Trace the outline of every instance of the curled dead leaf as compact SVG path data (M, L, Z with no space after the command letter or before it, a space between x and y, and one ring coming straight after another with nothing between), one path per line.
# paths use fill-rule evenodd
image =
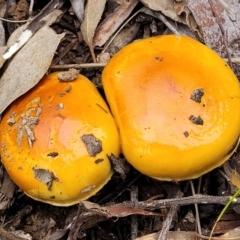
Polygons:
M201 33L198 28L198 24L196 22L194 17L189 9L188 10L187 3L189 1L183 0L184 1L166 0L160 0L162 1L154 0L140 0L146 7L157 12L162 12L164 15L173 20L184 24L189 26L188 27L194 32L196 32L199 38L202 39L202 37ZM197 3L200 1L196 1Z
M93 41L93 37L98 24L101 18L106 2L106 0L88 0L87 5L86 3L84 18L81 28L82 34L85 41L89 47L92 57L94 62L96 62L96 58L94 52Z
M80 22L81 23L82 23L84 16L84 8L85 0L80 0L82 1L76 0L70 0L71 2L72 7L74 12L76 16Z
M93 40L93 46L103 46L110 37L119 27L127 18L138 3L138 0L130 0L128 1L124 1L124 3L117 8L114 12L104 19L104 21L100 24L96 30Z

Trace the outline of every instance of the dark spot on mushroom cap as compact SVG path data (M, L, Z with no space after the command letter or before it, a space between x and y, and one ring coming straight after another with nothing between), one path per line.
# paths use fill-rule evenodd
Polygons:
M163 60L163 57L157 56L155 56L155 59L161 61Z
M199 102L197 103L201 103L201 98L203 97L204 93L204 92L203 88L197 88L199 89L195 89L192 93L190 98L194 101Z
M197 125L203 125L204 123L204 122L200 116L196 117L193 115L192 114L189 118L190 121Z
M70 92L72 88L72 86L70 84L65 90L66 92Z
M183 133L185 137L188 137L189 136L189 132L188 131L184 131L184 133Z
M104 161L104 159L100 158L94 161L96 162L94 163L98 164Z
M102 142L98 139L92 134L86 134L82 136L81 135L81 139L84 143L90 156L94 157L102 151Z
M59 155L58 152L51 152L46 155L48 156L53 157L53 158Z

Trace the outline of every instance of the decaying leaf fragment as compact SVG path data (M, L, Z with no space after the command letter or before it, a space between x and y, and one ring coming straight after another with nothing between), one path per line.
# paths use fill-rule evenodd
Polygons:
M85 0L80 0L82 1L76 0L70 0L71 2L72 7L74 12L76 16L80 22L81 23L82 23L84 16L84 8Z
M58 182L58 180L54 175L53 173L45 169L39 168L33 168L32 171L33 169L35 179L47 185L49 192L51 189L51 188L53 180L57 180Z
M61 11L57 10L51 13L51 17L44 27L37 31L37 32L23 47L14 57L9 64L6 69L0 80L0 113L1 113L17 98L26 92L30 89L37 84L44 75L48 69L51 63L53 57L60 41L63 38L64 34L58 34L51 28L48 25L61 14Z
M83 141L86 146L87 150L90 155L90 156L94 157L102 151L102 142L98 139L92 134L86 134L82 136L81 135L81 140Z
M171 240L196 240L196 233L194 232L178 231L171 231L169 232L168 233L168 238L166 239ZM144 236L137 238L135 239L138 240L156 240L157 238L157 233L153 233L153 234L144 235Z
M68 238L71 239L75 234L94 226L96 223L104 221L112 217L124 217L136 214L148 216L161 216L161 214L156 212L148 211L132 206L126 206L119 204L115 205L115 204L108 206L101 206L97 204L87 201L80 201L79 206L77 214L73 219L71 223L67 225L67 227L63 229L59 229L49 237L49 240L56 240L60 239L66 234L68 230L70 230Z
M152 10L162 12L164 15L177 22L179 22L189 26L189 27L192 31L197 33L198 37L202 39L202 37L201 33L198 28L198 26L194 18L191 13L187 7L187 0L178 1L172 0L164 0L158 1L160 0L140 0L144 5ZM195 1L198 2L200 1Z
M104 20L98 27L95 33L93 41L93 45L96 46L103 46L110 37L119 27L127 18L138 3L138 0L131 0L127 1L125 0L123 4L118 7L115 11L106 18Z
M240 57L240 49L238 44L240 36L240 18L236 17L240 10L240 4L234 0L224 1L228 3L227 7L221 4L222 1L211 1L211 5L209 0L198 0L200 1L189 0L187 6L196 20L202 32L203 37L205 44L217 52L220 56L225 57L227 56L227 49L231 57ZM230 17L229 13L229 9L234 10L234 11ZM227 44L228 49L225 48ZM235 17L233 16L235 11Z
M106 2L106 0L88 0L87 5L86 3L84 18L83 22L81 26L81 30L85 41L89 47L90 51L92 55L93 61L96 62L96 59L93 48L93 37L98 24L101 18Z
M122 29L119 33L113 40L112 42L107 49L107 51L111 53L113 55L121 49L132 41L136 35L141 25L137 23L134 24L127 28Z
M222 57L226 57L226 48L224 44L224 40L219 26L208 0L201 0L199 1L189 0L188 5L187 5L189 9L192 13L198 24L201 30L203 35L204 43L208 46L212 48L219 53ZM224 11L223 7L218 3L219 14ZM217 4L217 1L214 1L215 4Z
M49 17L54 10L58 9L63 4L63 0L51 0L42 10L42 11L33 18L27 23L23 26L22 31L17 40L14 44L9 46L9 47L3 55L2 58L6 60L7 59L11 58L13 54L14 54L33 36L44 24L45 26L45 21L47 22L50 20Z
M240 188L240 166L238 162L235 158L231 158L229 161L225 162L223 166L225 174L226 174L230 181L236 188Z

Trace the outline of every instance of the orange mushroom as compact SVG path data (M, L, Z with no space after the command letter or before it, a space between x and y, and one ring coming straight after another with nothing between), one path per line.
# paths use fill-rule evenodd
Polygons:
M110 60L103 71L102 80L107 99L119 129L123 153L130 164L144 174L160 180L182 180L196 178L208 172L224 163L236 149L240 132L240 89L238 80L228 65L212 50L195 40L183 36L167 35L169 36L153 37L135 42L123 48Z
M12 179L27 195L37 200L54 205L63 206L69 206L77 203L82 199L86 199L93 195L102 188L105 183L109 180L112 174L111 165L107 155L113 154L118 157L120 151L118 131L114 120L105 102L100 95L95 87L88 79L81 75L77 75L75 80L71 81L65 77L60 78L59 73L54 73L44 77L37 86L14 102L5 113L2 120L0 128L1 134L0 140L1 144L1 153L2 161L7 171Z

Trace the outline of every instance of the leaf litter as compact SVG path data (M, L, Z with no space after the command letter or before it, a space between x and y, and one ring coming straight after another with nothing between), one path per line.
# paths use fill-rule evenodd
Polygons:
M208 221L214 222L213 211L207 209L213 204L225 204L228 197L211 196L213 181L226 182L222 175L211 173L203 177L202 190L205 195L193 195L190 200L187 196L180 199L168 199L170 188L163 189L162 183L141 175L137 179L135 169L131 169L126 174L121 171L113 176L112 180L104 190L88 201L84 201L72 208L64 209L46 206L47 211L42 215L44 208L40 207L41 211L26 213L26 221L33 221L31 225L39 230L37 235L30 226L23 225L25 219L21 218L22 225L16 225L33 236L37 239L43 239L40 234L47 235L52 240L60 239L68 235L68 239L83 239L87 236L92 236L96 239L108 239L110 234L114 234L114 239L127 238L134 229L132 222L128 215L137 215L138 225L137 230L143 234L142 239L155 239L156 236L146 234L161 229L162 220L168 212L172 205L182 206L179 210L180 214L184 205L190 205L194 203L209 203L205 205L201 204L201 214L205 214ZM77 1L72 0L71 3L77 19L82 23L81 31L78 35L79 44L73 44L70 49L65 50L65 54L61 55L61 48L55 58L60 57L58 61L62 68L66 60L74 63L75 55L81 54L82 63L89 62L89 52L82 51L84 42L89 46L92 59L96 61L95 57L99 50L98 46L102 46L108 42L110 38L125 22L129 18L142 6L149 10L141 13L154 16L154 24L152 19L144 23L137 23L134 18L116 36L109 48L110 55L114 54L125 45L130 42L148 35L171 33L172 29L165 27L170 25L182 34L182 32L190 33L221 54L225 58L227 53L221 50L227 47L230 54L236 58L240 56L238 47L239 31L239 18L236 17L240 4L233 0L209 1L204 0L196 1L176 1L172 0L164 1L149 0L131 1L120 0L86 1L83 18L83 1L80 5ZM64 49L64 43L60 41L70 35L68 30L66 35L61 31L54 32L47 20L46 25L41 27L10 61L4 64L0 84L0 101L2 105L2 111L15 99L36 84L47 71L58 46ZM50 44L50 53L46 57L46 65L37 60L40 65L40 73L30 79L28 83L21 79L29 69L21 70L23 66L22 62L31 61L36 44L29 48L32 54L28 53L27 57L17 58L18 54L23 53L32 39L44 50L46 45L33 39L42 29L43 33L38 35ZM169 232L169 239L192 239L195 234L195 222L192 230L189 219L179 218L177 222L173 219L174 226L182 230L181 224L188 227L188 232L181 231ZM14 186L9 195L1 189L1 211L11 208L11 201L17 203L13 198L15 190ZM142 200L138 202L126 201L132 185L136 185L139 189L137 198ZM16 58L20 63L15 65L18 69L18 77L11 81L16 72L12 67L12 75L8 69ZM13 42L8 41L8 47L14 44L26 27L20 27L15 37L11 36ZM2 86L7 90L8 95L14 93L15 97L9 96L10 100L3 103L1 97L5 94L1 92ZM99 75L99 71L83 70L83 74L93 79ZM182 182L177 185L182 187L185 196L189 194L188 185ZM110 5L118 6L108 15L104 14ZM41 205L20 195L38 209ZM15 87L24 84L22 91L15 93ZM167 193L167 199L163 199L159 202L153 198L164 197L164 193ZM52 177L47 172L46 183L52 182ZM233 214L225 221L233 225ZM5 236L4 228L0 228L0 236ZM0 49L1 57L5 52L7 47ZM224 233L224 227L220 227L218 234ZM66 11L64 12L65 19L71 19ZM70 23L78 30L80 24ZM0 170L0 178L5 179L4 175ZM237 209L239 198L233 207ZM216 178L210 180L209 177L215 174ZM53 216L55 224L49 223ZM42 229L43 221L48 224ZM27 214L30 214L33 220L29 220ZM96 6L101 6L96 14ZM2 84L2 79L10 82ZM169 183L173 190L174 183ZM60 213L64 219L58 218ZM205 225L201 225L207 233ZM50 232L46 233L47 225ZM223 191L219 185L218 191ZM52 38L57 42L51 43ZM203 223L205 218L200 216ZM5 74L9 71L7 79ZM159 12L164 18L159 17ZM44 32L48 37L43 37ZM41 221L41 226L36 220ZM58 3L56 0L50 3ZM208 223L206 227L212 227ZM220 16L215 18L216 13ZM239 63L234 70L238 69ZM207 26L211 21L212 25ZM212 39L215 33L216 38ZM239 152L235 154L239 157ZM131 3L135 6L130 7ZM150 223L152 228L148 227ZM215 11L214 16L213 7Z
M94 53L93 38L95 31L100 20L105 7L106 1L107 0L89 0L86 5L85 10L84 18L83 22L81 26L81 31L83 35L83 37L85 41L89 47L92 57L94 62L96 62L96 58Z
M10 62L7 67L0 79L0 112L2 113L14 100L20 96L25 93L38 83L47 71L49 67L56 50L64 34L57 34L49 25L53 23L62 12L58 10L56 10L50 14L48 21L46 20L46 25L39 30L14 57ZM36 53L36 48L38 50Z

